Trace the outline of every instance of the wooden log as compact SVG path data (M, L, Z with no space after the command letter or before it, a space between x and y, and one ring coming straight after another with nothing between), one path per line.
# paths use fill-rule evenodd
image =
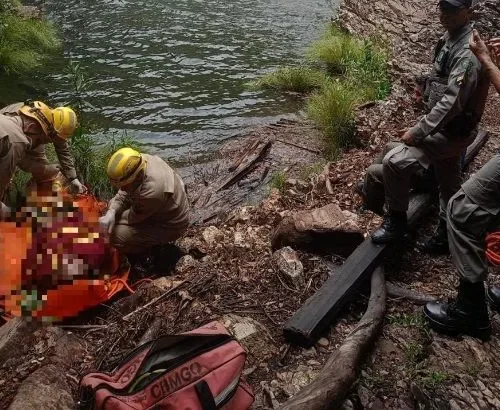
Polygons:
M301 346L308 347L314 344L324 331L336 318L341 309L356 295L359 287L363 281L367 279L381 262L387 246L373 244L372 239L368 238L356 248L334 275L329 278L318 291L309 298L306 302L292 317L284 326L284 335L287 341ZM419 194L410 200L408 215L408 226L412 229L429 208L430 202L430 194Z
M359 287L382 261L387 245L374 245L369 237L351 254L339 269L336 275L331 276L315 294L311 296L299 310L289 319L284 328L284 335L287 341L306 347L311 346L337 317L342 308L356 295ZM417 194L410 199L408 214L408 224L410 229L414 229L417 223L428 210L431 202L431 194ZM486 142L488 136L486 132L480 131L475 139L468 148L464 160L464 168L468 165Z
M317 410L336 409L340 408L357 377L358 371L365 354L372 346L383 325L386 307L386 292L383 268L379 267L372 273L371 286L371 293L367 309L357 326L347 337L340 347L333 353L316 379L283 404L281 409L292 410Z

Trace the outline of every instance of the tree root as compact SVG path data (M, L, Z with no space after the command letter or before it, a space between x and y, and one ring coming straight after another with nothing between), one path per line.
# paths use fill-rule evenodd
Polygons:
M386 290L383 269L379 266L372 275L371 284L371 294L367 309L357 326L340 347L333 353L316 379L282 405L280 409L295 410L300 410L304 409L313 410L340 408L357 377L358 370L365 353L373 344L383 324L386 306Z
M421 293L408 289L399 286L391 282L386 283L387 292L387 296L395 298L403 298L411 301L419 305L423 305L427 303L436 301L439 299L434 296Z

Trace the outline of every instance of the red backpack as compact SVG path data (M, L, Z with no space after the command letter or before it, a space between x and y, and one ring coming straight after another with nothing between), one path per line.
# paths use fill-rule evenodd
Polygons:
M112 373L90 373L84 376L80 383L79 409L108 410L140 410L145 409L164 410L244 410L249 409L254 400L251 388L242 378L246 354L242 347L219 322L213 322L187 333L163 337L140 346L127 356Z

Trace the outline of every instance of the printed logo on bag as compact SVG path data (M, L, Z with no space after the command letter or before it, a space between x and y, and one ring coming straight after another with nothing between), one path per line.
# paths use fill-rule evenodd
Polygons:
M195 362L180 368L172 374L161 379L150 387L150 394L155 400L166 396L191 382L202 374L202 364Z

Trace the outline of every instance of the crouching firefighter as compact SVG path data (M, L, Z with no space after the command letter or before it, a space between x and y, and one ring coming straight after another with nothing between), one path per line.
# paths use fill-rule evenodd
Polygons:
M450 199L447 210L448 226L448 240L453 263L458 271L460 282L456 300L450 303L435 302L427 304L424 309L424 314L433 329L452 334L463 333L486 340L490 336L491 328L486 301L488 299L495 310L500 311L500 287L491 287L485 293L485 283L488 273L488 260L497 265L500 264L500 256L497 251L500 247L500 185L500 155L497 154L466 182L462 186L460 190ZM475 30L470 40L470 48L482 63L496 89L500 94L500 71L492 61L490 53L496 57L500 56L500 38L491 41L489 50Z
M177 173L164 161L160 157L141 153L131 148L122 148L112 155L107 166L107 174L111 183L120 190L110 202L107 213L99 219L101 227L109 233L111 244L128 257L129 261L133 267L142 262L147 254L151 253L156 266L162 258L163 246L176 240L183 235L189 224L189 205L183 181Z
M74 161L69 149L68 138L72 136L77 126L77 117L74 111L68 107L59 107L52 109L41 101L12 104L0 110L0 219L7 217L11 210L2 201L9 184L15 172L17 167L26 172L30 173L36 183L42 183L53 181L61 171L69 182L71 190L75 193L81 193L85 191L85 187L77 178ZM45 154L44 145L50 143L54 145L60 165L50 164Z

